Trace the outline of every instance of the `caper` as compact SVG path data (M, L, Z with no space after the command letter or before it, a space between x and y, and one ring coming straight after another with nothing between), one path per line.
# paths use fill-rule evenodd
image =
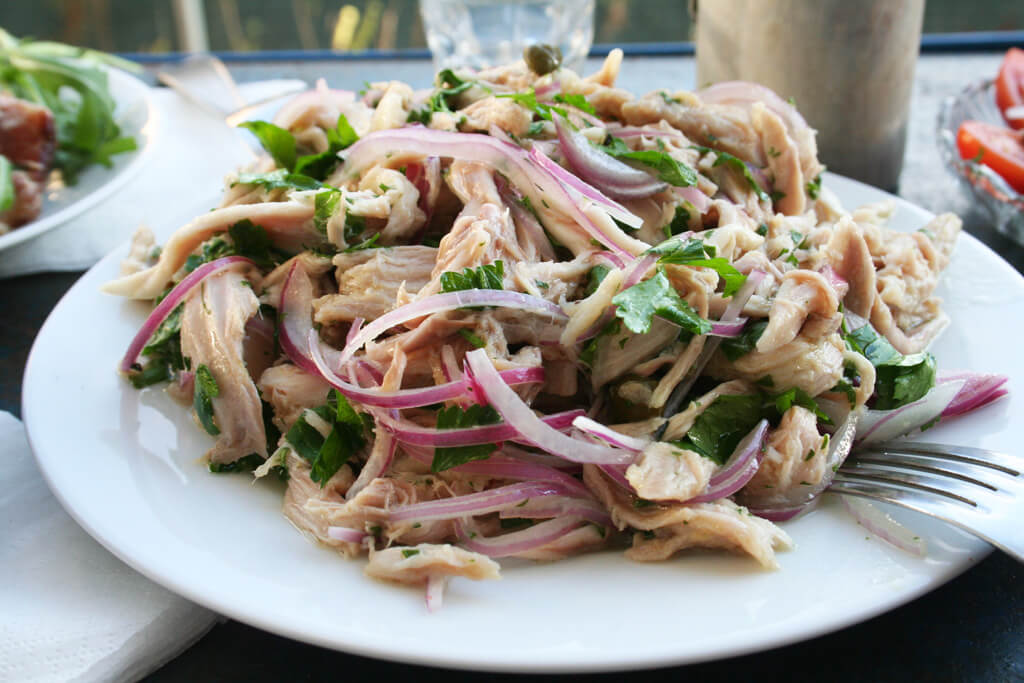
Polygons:
M544 75L552 72L556 70L560 67L562 60L562 54L559 47L546 44L533 44L525 48L523 54L524 59L527 65L532 71L538 75Z

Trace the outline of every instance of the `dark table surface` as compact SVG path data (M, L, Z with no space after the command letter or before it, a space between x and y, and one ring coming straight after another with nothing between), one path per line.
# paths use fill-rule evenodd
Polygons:
M653 680L690 678L697 681L768 680L817 681L1024 681L1024 567L998 551L948 584L907 605L853 627L787 647L723 661L655 670L644 675ZM250 681L319 680L331 677L398 679L432 675L440 670L366 659L296 642L230 620L214 627L202 640L147 679L152 682L245 680ZM82 273L55 273L24 276L0 282L0 408L20 416L22 376L31 344L50 310ZM968 212L964 217L966 229L991 247L1019 270L1024 272L1024 249L993 231L983 215ZM478 680L481 674L444 671L446 680ZM622 674L590 675L589 679L617 680ZM488 680L508 680L519 676L487 675ZM920 202L921 188L905 194ZM942 209L940 200L931 206L925 208ZM694 615L680 615L681 620L694 619Z

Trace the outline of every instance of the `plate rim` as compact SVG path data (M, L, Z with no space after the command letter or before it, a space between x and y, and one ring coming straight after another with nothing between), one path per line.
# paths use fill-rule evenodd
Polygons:
M112 543L71 505L55 482L46 460L38 455L35 433L36 418L29 399L34 383L29 379L38 372L38 342L54 319L51 311L33 343L25 368L22 395L22 415L30 445L39 468L51 491L71 517L91 536L118 558L154 582L183 597L233 619L281 636L333 650L395 662L472 671L510 673L595 673L677 666L742 656L804 641L841 630L891 611L943 586L987 557L994 549L988 545L953 563L921 585L899 591L889 597L871 602L868 607L846 609L840 617L804 619L780 627L777 633L744 643L715 646L698 653L674 656L670 653L628 655L620 652L613 658L587 662L569 657L538 662L517 660L512 657L499 661L468 659L464 656L437 652L430 654L407 653L369 640L341 642L337 639L273 621L274 616L230 598L208 593L176 579L170 565L152 566ZM831 173L826 173L826 188L830 179L837 179L904 205L929 216L933 213L902 198L861 182ZM959 237L984 250L1024 287L1024 276L990 247L970 233L964 232ZM126 247L123 243L91 268L90 272L113 259ZM61 297L54 311L87 280L84 276Z
M136 176L139 170L151 158L154 145L152 139L159 127L158 114L153 97L152 89L140 79L122 69L111 67L105 67L109 77L137 94L145 112L145 119L139 131L153 125L153 133L144 139L144 144L135 152L133 157L120 169L107 169L113 175L93 191L50 215L36 219L27 224L13 229L5 235L0 235L0 252L14 247L63 225L100 203Z

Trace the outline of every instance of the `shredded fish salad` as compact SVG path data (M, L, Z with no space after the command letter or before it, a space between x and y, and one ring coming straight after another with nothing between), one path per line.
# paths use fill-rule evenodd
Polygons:
M614 86L623 55L614 50L598 72L585 78L551 63L537 74L524 62L478 72L442 71L431 89L417 91L398 81L369 84L363 93L328 89L322 82L285 106L272 121L243 123L267 151L259 162L229 177L221 205L177 230L161 248L144 228L135 235L120 278L105 285L109 293L156 303L118 369L137 388L159 384L188 406L214 443L206 455L211 472L243 472L285 481L284 515L305 534L349 557L368 555L367 575L426 586L428 606L437 607L449 577L498 578L498 558L554 559L614 547L636 561L663 560L691 547L727 549L771 569L792 540L777 524L814 505L856 441L883 440L984 405L1006 393L1003 376L939 372L927 347L947 322L934 292L962 225L948 213L907 234L886 227L894 205L884 202L847 211L823 182L812 130L792 105L754 83L723 83L695 92L656 91L640 97Z

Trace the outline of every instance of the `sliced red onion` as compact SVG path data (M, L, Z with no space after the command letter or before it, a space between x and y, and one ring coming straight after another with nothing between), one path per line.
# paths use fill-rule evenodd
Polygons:
M712 321L712 328L708 335L715 337L730 338L735 337L740 335L747 321L747 318L737 318L739 319L724 321L725 320Z
M391 328L428 315L474 306L494 306L510 308L548 315L557 320L562 321L568 318L559 306L544 299L512 291L483 289L457 291L433 295L416 302L404 305L378 318L363 328L349 341L341 352L338 360L339 366L347 363L362 346Z
M327 531L328 537L332 539L350 543L361 543L368 534L360 530L339 526L328 526Z
M420 163L414 163L407 166L405 175L419 193L417 206L425 213L425 224L430 222L440 190L442 180L440 159L436 156L428 156Z
M940 417L967 383L963 378L942 383L937 383L923 398L896 409L887 411L867 411L863 419L857 439L858 445L866 445L890 440L899 437Z
M530 499L511 508L507 508L499 512L499 518L542 519L560 517L578 517L594 523L600 526L612 526L613 522L607 511L595 500L591 498L588 491L586 499L555 496L548 496L537 499Z
M128 374L151 337L166 319L189 295L204 279L242 264L250 266L256 266L250 259L240 256L228 256L201 265L183 278L151 312L129 345L119 365L119 372Z
M690 390L711 358L721 341L721 337L711 337L706 340L703 348L697 359L681 381L673 390L666 404L662 414L667 417L674 415L678 410L683 400ZM766 275L763 271L754 269L747 277L746 281L732 297L728 305L720 318L719 323L729 322L737 319L746 304Z
M896 547L918 557L925 557L927 553L927 544L922 538L891 518L888 514L869 502L853 496L843 495L840 497L843 505L855 520L867 530L876 536Z
M548 482L523 482L486 490L482 492L392 507L388 515L391 522L396 523L413 521L424 522L482 515L496 512L531 498L546 496L572 496L572 492L561 485Z
M816 500L809 503L785 508L774 509L766 508L749 508L749 512L754 515L773 522L784 522L792 519L813 507L816 502Z
M568 534L582 523L581 519L574 517L563 517L542 522L525 529L490 538L484 537L469 529L465 522L461 520L456 521L456 532L460 541L468 550L493 557L508 557L532 551L552 543Z
M791 132L795 132L807 129L808 125L806 121L794 107L769 88L755 83L739 81L729 81L715 84L701 90L697 93L702 101L714 104L731 104L748 106L759 101L764 103L766 107L781 117Z
M324 345L320 343L316 331L311 329L309 339L309 349L315 368L315 374L321 377L349 399L356 401L365 405L393 409L402 409L432 405L465 397L469 387L465 378L439 385L424 388L384 391L378 388L365 388L346 381L330 368L322 352ZM544 382L544 368L536 367L506 369L500 373L504 381L512 385Z
M472 371L474 382L484 398L503 418L507 426L516 430L521 438L547 452L575 462L586 462L598 464L623 464L631 462L636 455L631 452L586 442L566 436L537 416L529 406L503 381L483 349L478 349L466 354L466 367Z
M352 175L357 175L397 149L427 156L448 157L487 164L508 177L517 188L532 199L536 206L548 204L565 215L574 217L585 230L592 222L583 215L573 198L566 192L563 183L569 184L575 192L587 197L622 222L638 228L642 223L641 219L549 160L550 165L561 170L561 177L553 175L551 167L543 167L521 148L485 134L458 133L428 129L421 126L409 126L398 129L389 129L370 133L343 152L345 169ZM614 244L607 244L611 249L622 249ZM547 158L538 152L542 160Z
M711 207L711 198L698 188L694 186L678 187L673 188L676 194L683 199L688 202L702 215Z
M573 427L599 438L613 446L636 452L640 452L650 444L649 440L641 439L618 432L585 416L574 418Z
M719 472L711 478L707 490L702 494L690 499L687 503L698 503L709 502L732 496L744 487L757 473L760 459L768 432L768 420L762 420L754 428L737 446L730 458Z
M625 273L623 279L622 290L625 290L639 283L646 275L649 270L657 263L659 256L655 254L647 253L641 258L634 260Z
M448 381L462 380L463 374L458 365L453 348L447 344L442 347L441 356L442 370L445 377Z
M385 473L393 461L397 448L397 441L385 430L375 426L374 432L376 440L381 440L381 444L375 443L370 456L356 479L345 494L346 500L351 500L371 482Z
M943 418L961 415L988 404L1009 393L1001 387L1009 380L1006 376L1000 375L965 372L964 373L944 374L937 380L937 384L941 384L963 380L964 386L942 412Z
M1009 108L1003 112L1004 117L1008 123L1015 123L1024 122L1024 105L1018 105Z
M835 473L840 468L852 449L862 411L862 409L850 411L846 418L830 437L829 448L825 461L824 474L819 482L811 486L797 485L784 490L775 490L772 496L767 499L763 497L763 492L759 491L757 502L758 515L763 517L766 510L783 511L804 506L816 498L831 485Z
M447 586L449 576L438 573L429 573L427 579L425 598L426 607L429 612L436 612L442 607L444 590Z
M627 491L634 495L637 493L624 474L628 466L614 465L608 466L599 466L602 471L614 482Z
M560 484L582 496L590 496L588 490L575 478L553 467L529 462L522 462L498 452L484 460L469 462L446 470L453 473L489 476L501 479L512 479L528 481L545 481ZM407 446L402 449L412 458L428 466L433 460L430 450ZM502 447L503 453L508 447Z
M518 461L543 465L557 469L577 472L581 470L581 465L544 453L538 453L527 451L513 445L507 443L502 446L502 453Z
M602 251L594 254L594 258L604 261L606 265L617 268L625 268L625 263L619 255L609 251Z
M507 424L501 424L455 429L439 429L421 426L409 421L381 415L379 419L382 426L393 434L401 442L421 446L448 447L496 443L508 440L518 440L523 438L514 426ZM583 410L572 410L546 416L542 419L543 424L554 431L568 428L576 417L582 414Z
M646 198L667 188L668 184L659 180L647 172L624 163L607 154L591 144L582 133L572 130L560 116L553 117L562 153L569 164L578 176L612 198L626 200Z
M831 265L824 265L819 272L836 292L839 299L842 300L845 296L849 289L849 285L847 281L838 274Z
M308 373L315 376L321 374L311 355L311 345L320 348L319 337L312 324L312 302L313 294L312 285L305 270L297 259L292 264L281 291L279 307L279 341L282 348L291 361Z

